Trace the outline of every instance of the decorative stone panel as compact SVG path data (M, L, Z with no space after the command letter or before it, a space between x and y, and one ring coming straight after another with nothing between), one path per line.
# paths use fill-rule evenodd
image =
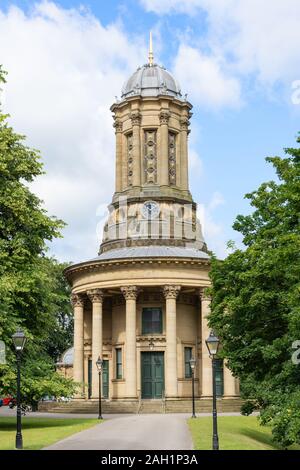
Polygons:
M169 132L168 145L168 154L169 174L169 184L172 185L176 185L176 134L171 132Z
M153 184L157 182L157 147L156 130L145 130L144 135L144 182L146 183Z
M132 186L133 182L133 138L132 134L128 134L127 137L127 180L128 186Z

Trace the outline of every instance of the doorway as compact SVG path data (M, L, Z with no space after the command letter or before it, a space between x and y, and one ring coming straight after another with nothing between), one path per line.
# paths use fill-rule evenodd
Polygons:
M104 400L109 398L109 361L107 360L103 360L102 373L102 392Z
M141 377L142 399L157 399L162 398L164 389L164 352L141 352Z

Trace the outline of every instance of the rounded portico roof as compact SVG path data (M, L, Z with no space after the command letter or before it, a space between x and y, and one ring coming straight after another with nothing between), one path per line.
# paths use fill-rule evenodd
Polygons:
M113 259L136 258L150 258L154 257L163 258L188 258L205 259L209 259L209 255L203 251L194 248L184 247L158 246L142 246L138 247L126 247L117 249L113 249L102 253L97 257L90 261L103 261Z
M73 264L66 268L65 273L67 273L75 269L91 264L92 265L103 262L129 260L127 259L137 260L164 259L168 260L175 259L184 259L193 261L193 260L201 262L209 262L210 257L206 252L196 248L188 247L157 246L156 246L138 246L134 247L127 247L111 249L102 253L95 258L81 262Z

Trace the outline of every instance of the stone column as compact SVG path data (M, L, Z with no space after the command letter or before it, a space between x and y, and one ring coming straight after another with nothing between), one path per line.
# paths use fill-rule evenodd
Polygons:
M160 184L168 186L169 184L169 130L168 125L170 114L168 110L162 110L160 113L160 145L161 143L160 150L160 180Z
M116 138L116 157L115 178L115 191L119 193L122 189L122 122L117 119L116 119L114 123Z
M137 368L136 345L136 301L138 294L138 288L135 286L121 287L121 289L126 301L126 327L125 350L125 370L126 392L127 398L137 399Z
M226 361L224 361L223 369L224 389L224 395L223 393L224 398L232 398L237 396L236 389L236 380L229 369L226 364Z
M140 134L140 130L141 116L139 111L133 111L130 116L132 124L133 132L133 162L134 160L133 169L133 186L141 186L141 149Z
M84 383L84 327L83 323L84 317L84 302L83 298L81 294L72 294L71 299L74 311L74 354L73 373L73 377L74 381L83 384L80 388L77 393L77 398L82 398Z
M206 343L206 340L209 336L210 330L207 323L207 317L210 312L210 298L204 294L205 287L200 289L201 313L201 344L202 360L202 364L201 371L202 369L201 379L201 383L202 397L212 397L212 361L209 355Z
M188 136L189 129L188 131L189 121L187 116L182 118L181 118L180 122L181 126L180 138L181 150L181 175L180 179L181 183L181 188L184 190L188 190Z
M178 396L177 385L177 342L176 319L176 300L181 288L180 286L168 285L163 287L163 291L166 301L166 358L165 377L166 381L165 385L166 395L167 398Z
M102 329L103 331L102 322L103 291L99 289L94 289L87 292L88 295L92 303L92 398L98 398L99 394L98 373L97 369L96 362L99 356L102 358Z

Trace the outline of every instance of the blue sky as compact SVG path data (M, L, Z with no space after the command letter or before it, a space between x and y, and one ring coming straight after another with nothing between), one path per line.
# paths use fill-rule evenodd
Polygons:
M147 60L147 45L149 30L153 31L156 61L166 66L177 78L183 91L194 105L190 139L191 174L190 183L194 198L199 205L207 243L220 257L226 254L226 241L230 239L240 242L240 237L230 228L237 214L249 212L248 202L243 199L244 194L257 188L261 182L274 178L273 170L265 161L266 156L283 154L283 147L293 146L299 129L300 107L299 101L300 77L300 12L298 0L169 0L85 1L63 0L52 2L14 1L0 0L0 62L9 73L2 99L4 110L11 112L13 127L27 135L30 144L41 149L47 172L33 187L43 200L50 213L62 218L68 223L63 239L52 243L51 252L60 259L76 261L95 256L105 207L110 201L114 184L114 138L109 108L127 76Z

